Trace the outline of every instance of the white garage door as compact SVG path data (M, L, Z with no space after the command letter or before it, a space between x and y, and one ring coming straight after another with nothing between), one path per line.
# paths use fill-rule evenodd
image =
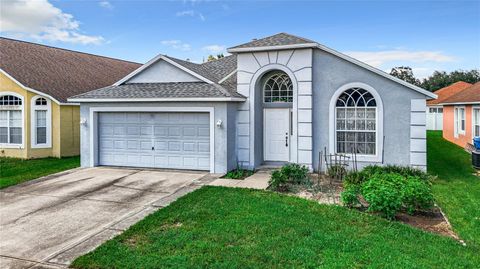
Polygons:
M174 113L114 112L104 112L98 114L98 132L99 165L142 167L205 170L210 170L210 140L209 113Z

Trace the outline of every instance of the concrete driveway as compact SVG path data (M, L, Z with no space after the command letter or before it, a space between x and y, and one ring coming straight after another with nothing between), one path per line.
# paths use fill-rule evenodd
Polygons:
M175 171L143 170L100 167L96 168L76 169L23 184L0 190L0 268L54 268L67 266L75 258L93 249L100 244L116 235L159 208L167 205L179 197L200 187L204 184L210 182L212 177L206 173Z

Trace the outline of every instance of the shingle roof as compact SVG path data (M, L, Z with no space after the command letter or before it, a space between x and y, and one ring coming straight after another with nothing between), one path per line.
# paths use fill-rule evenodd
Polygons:
M141 64L105 57L79 52L11 39L5 38L0 38L0 68L25 86L49 95L61 102L66 102L69 97L106 86L111 85L142 65Z
M101 99L105 98L112 99L137 98L201 98L244 97L238 93L232 94L219 85L215 84L211 84L204 82L172 82L168 83L129 83L116 86L110 86L71 97L75 99Z
M316 44L316 42L308 39L299 37L285 33L279 33L274 35L259 39L254 40L250 42L229 48L229 50L235 49L246 48L262 47L279 46L291 45L308 44L312 44L312 43Z
M442 103L448 104L449 103L480 103L480 82L477 82L469 87L464 89L457 93L445 99Z
M437 99L428 100L426 105L434 105L442 103L448 98L453 95L471 86L472 84L466 82L460 81L440 89L434 92L438 96Z

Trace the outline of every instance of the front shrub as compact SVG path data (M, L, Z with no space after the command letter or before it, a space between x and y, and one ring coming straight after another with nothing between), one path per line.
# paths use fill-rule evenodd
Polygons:
M272 172L269 182L269 188L273 189L271 190L282 191L288 191L288 184L287 186L288 181L288 177L280 170L276 170Z
M362 185L361 190L362 195L369 204L368 211L375 212L381 212L383 216L389 219L393 219L402 206L402 193L401 186L404 184L405 178L400 175L391 173L393 174L376 174Z
M228 172L224 177L224 178L231 179L243 179L252 175L253 173L253 171L245 169L241 169L237 168Z
M403 202L406 210L408 214L413 214L416 209L427 209L433 206L433 202L434 200L433 195L431 191L429 183L422 180L418 177L408 177L405 186L403 186Z
M431 183L433 177L418 169L407 167L389 165L385 166L368 166L359 172L350 172L344 178L344 186L345 190L342 194L342 201L345 205L350 207L358 204L359 198L363 197L368 204L367 210L373 212L379 212L385 217L390 219L394 218L397 212L403 209L409 214L413 214L417 210L424 210L432 207L434 199L431 189Z
M308 169L306 166L297 164L295 163L290 163L285 165L281 168L281 172L288 178L290 183L295 184L300 184L305 183L308 179Z
M290 186L296 184L296 185L301 184L305 184L309 182L308 174L308 170L307 166L291 163L285 165L279 170L273 171L269 182L270 189L283 192L288 191Z
M329 167L327 173L330 177L338 179L342 179L347 173L347 168L341 165L331 165L333 166Z
M360 203L358 198L360 191L357 185L348 185L341 194L341 200L344 205L348 207L352 207L357 205Z

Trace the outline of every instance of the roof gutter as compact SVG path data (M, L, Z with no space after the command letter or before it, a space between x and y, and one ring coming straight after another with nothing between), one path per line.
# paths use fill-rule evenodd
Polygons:
M469 102L457 102L445 103L441 103L437 105L475 105L479 104L480 106L480 101L473 101Z
M68 100L69 102L84 103L91 103L112 102L241 102L246 101L246 98L238 97L221 97L219 98L69 98Z

